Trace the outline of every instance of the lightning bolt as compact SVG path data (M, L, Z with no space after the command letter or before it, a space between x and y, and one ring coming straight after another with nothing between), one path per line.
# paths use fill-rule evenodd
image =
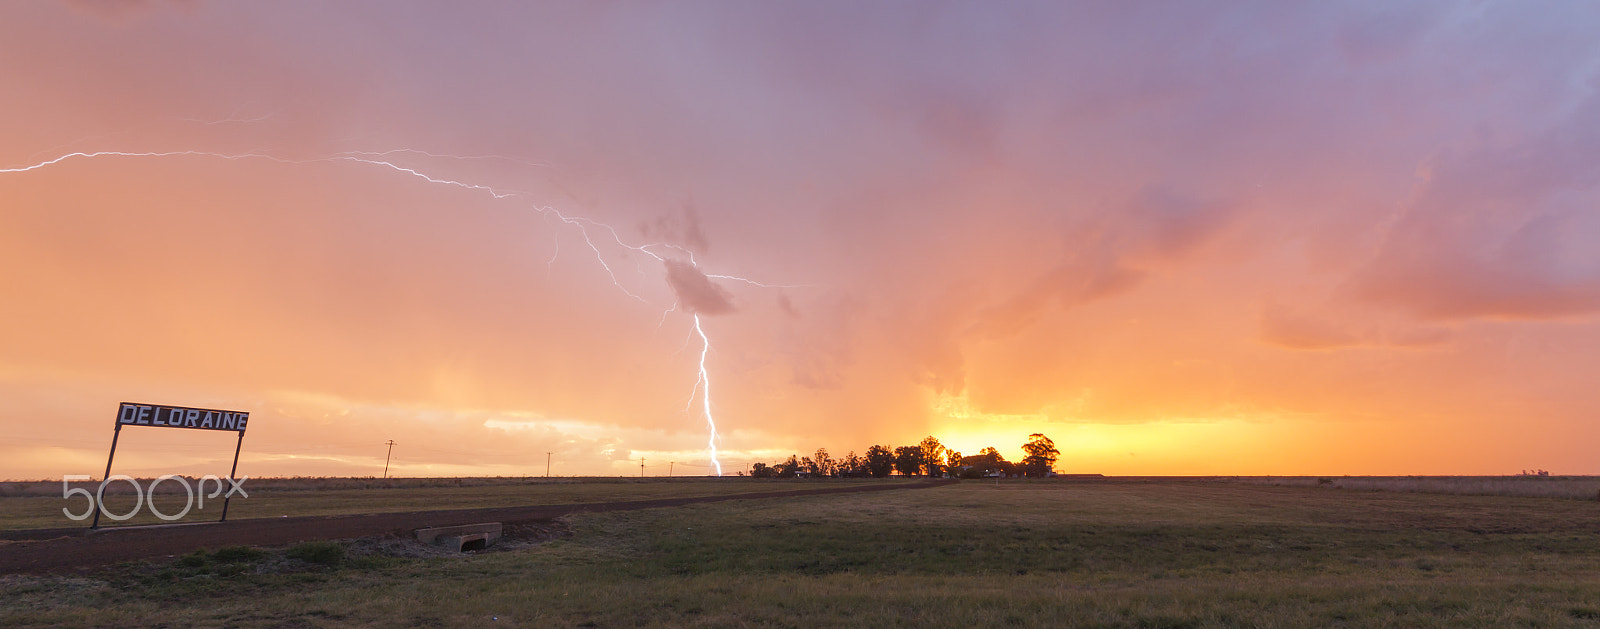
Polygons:
M699 361L699 369L696 388L700 390L703 407L703 413L709 430L708 447L710 458L716 470L717 477L722 475L722 468L717 457L716 443L718 434L716 425L712 410L709 375L706 365L706 360L710 350L710 342L702 327L699 314L694 314L693 318L695 330L702 340L702 350ZM691 393L691 404L693 399Z
M60 164L70 160L114 157L135 158L202 157L232 161L256 159L291 165L338 162L350 162L379 167L421 179L431 184L450 186L486 194L497 200L528 196L523 192L498 189L492 186L433 176L418 169L398 164L388 159L390 155L405 154L462 160L503 160L541 167L549 165L498 155L474 156L443 155L412 149L393 149L386 151L348 151L310 159L288 159L264 153L250 152L233 154L190 150L141 152L115 151L73 152L28 165L0 169L0 174L24 173ZM610 236L609 240L624 249L641 254L658 262L667 262L666 251L687 257L693 268L700 269L692 250L668 243L630 244L623 240L615 228L608 224L585 217L566 215L553 207L534 205L532 209L565 225L574 226L614 286L627 296L648 305L648 300L628 289L621 281L596 242L591 228ZM700 315L691 310L694 332L702 342L696 382L691 392L685 412L691 412L697 397L701 401L702 414L709 432L707 448L711 462L718 476L723 475L717 449L718 431L714 415L707 364L712 344L702 324ZM734 275L708 273L706 277L735 281L763 288L799 287L804 285L769 284ZM658 329L679 304L675 303L663 311ZM559 237L558 248L547 265L554 263L559 252ZM236 122L252 122L256 120L240 120Z

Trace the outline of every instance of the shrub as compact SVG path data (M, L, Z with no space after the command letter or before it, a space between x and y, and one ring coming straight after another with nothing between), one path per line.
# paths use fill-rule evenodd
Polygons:
M344 554L343 546L336 542L326 541L314 541L299 544L292 547L286 553L289 558L300 560L309 563L331 566L336 565L342 561Z
M232 546L222 548L214 552L211 556L217 561L227 563L237 563L252 562L263 558L267 553L262 550L245 546Z
M205 565L207 561L207 555L205 550L201 549L184 555L178 559L177 563L182 566L187 567L199 567Z

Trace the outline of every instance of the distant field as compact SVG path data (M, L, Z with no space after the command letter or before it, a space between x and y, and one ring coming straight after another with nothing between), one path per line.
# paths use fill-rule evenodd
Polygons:
M331 515L506 506L638 500L766 491L779 481L732 477L630 478L626 477L472 477L464 478L263 478L244 482L250 498L235 499L229 508L230 519L310 515ZM1268 477L1110 477L1098 482L1188 484L1236 484L1315 488L1324 490L1379 491L1596 500L1600 497L1600 476L1399 477L1347 476ZM63 506L80 513L86 505L81 498L63 501L61 481L0 481L0 530L86 526L87 522L70 521L62 513ZM169 481L158 485L157 509L173 515L181 511L186 499L180 486ZM113 513L125 513L135 506L130 484L116 482L106 486L107 508ZM208 521L220 518L221 500L209 500L178 522ZM102 526L162 523L144 507L131 519L117 523L102 517ZM898 478L879 480L840 480L795 482L906 482ZM72 485L93 490L99 484L83 482ZM151 479L138 479L147 488Z
M229 506L229 519L262 518L310 515L331 515L638 500L732 494L767 491L777 486L770 481L738 477L711 478L684 477L680 478L590 478L330 479L250 479L243 484L250 497L234 499ZM61 482L0 482L0 530L85 526L89 523L69 520L61 511L84 512L87 503L80 497L63 501ZM137 504L130 485L122 481L106 485L107 511L116 514L128 513ZM181 486L170 481L158 484L157 508L168 515L182 512L186 499ZM221 499L207 501L203 510L197 508L179 522L210 521L220 517ZM118 523L102 516L101 526L160 523L146 506L133 518ZM93 492L99 483L74 483ZM905 482L899 480L841 482ZM149 479L139 479L142 486L149 486Z
M1600 503L1540 498L1350 491L1218 481L978 481L924 490L717 503L638 511L582 514L565 518L570 534L532 547L457 557L412 559L362 553L360 544L338 549L317 548L185 559L69 577L0 577L0 626L449 626L960 627L1430 627L1591 626L1600 621Z
M1520 475L1516 476L1391 476L1257 477L1232 477L1233 482L1287 486L1304 486L1365 491L1390 491L1440 493L1473 495L1521 496L1590 500L1600 500L1600 477L1588 476L1546 476Z

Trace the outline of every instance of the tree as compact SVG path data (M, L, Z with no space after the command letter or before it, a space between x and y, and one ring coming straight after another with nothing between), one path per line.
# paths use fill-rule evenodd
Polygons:
M994 447L987 447L980 450L979 454L962 458L961 465L970 467L967 471L970 477L981 477L997 472L1011 474L1011 465Z
M800 470L801 465L796 456L792 455L784 462L780 463L775 466L778 476L784 478L794 478Z
M893 471L895 464L895 455L887 447L880 445L873 445L866 452L865 465L869 474L876 478L885 478Z
M920 446L902 446L895 448L894 468L904 476L915 476L921 474L925 463Z
M870 475L864 460L856 455L853 451L849 451L844 458L839 461L839 475L842 477L862 477Z
M963 455L958 451L946 449L946 466L948 471L953 474L958 472L962 464Z
M756 478L774 478L778 476L778 471L773 467L769 466L765 463L761 462L757 462L752 465L750 476Z
M1027 454L1021 462L1024 473L1031 477L1044 477L1053 471L1053 465L1057 460L1060 453L1049 438L1042 434L1034 433L1029 436L1029 440L1021 447Z
M830 477L837 475L838 462L832 458L825 448L820 448L814 453L815 474L819 476Z
M922 440L918 446L922 459L924 470L927 476L936 477L941 475L945 448L935 437L929 435Z

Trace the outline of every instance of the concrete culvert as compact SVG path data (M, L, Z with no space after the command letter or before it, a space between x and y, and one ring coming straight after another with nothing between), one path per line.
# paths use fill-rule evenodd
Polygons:
M454 549L457 551L484 550L502 537L502 524L498 522L418 529L416 533L418 541Z

